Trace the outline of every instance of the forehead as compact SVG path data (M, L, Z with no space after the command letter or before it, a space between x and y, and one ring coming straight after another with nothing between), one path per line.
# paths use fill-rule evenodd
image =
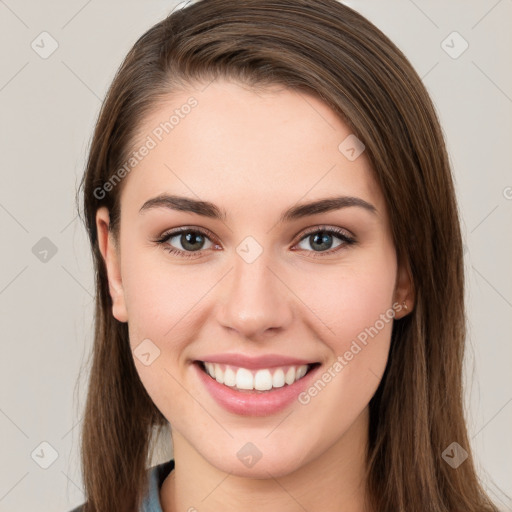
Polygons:
M364 152L354 160L346 157L345 146L353 141L350 128L323 102L315 96L280 87L255 90L240 84L224 81L216 81L208 85L199 85L186 90L175 91L154 107L152 111L141 123L133 150L139 153L136 164L125 179L121 203L140 208L147 199L162 193L173 193L221 204L228 213L258 216L272 205L287 206L300 201L345 194L360 197L373 203L379 211L384 209L383 199L376 183L368 160Z

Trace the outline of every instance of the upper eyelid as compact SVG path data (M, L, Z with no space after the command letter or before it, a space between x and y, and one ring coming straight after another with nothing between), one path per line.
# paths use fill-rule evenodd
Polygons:
M348 229L340 227L335 227L327 225L318 225L311 228L306 228L306 230L299 231L299 233L293 237L295 239L297 235L301 233L303 234L300 240L309 235L318 231L332 232L338 235L345 234L349 238L355 238L355 235L351 233ZM342 233L337 232L341 231Z

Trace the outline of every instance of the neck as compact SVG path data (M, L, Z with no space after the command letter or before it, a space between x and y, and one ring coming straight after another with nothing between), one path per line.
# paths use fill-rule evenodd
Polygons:
M173 431L173 439L175 468L164 482L160 491L160 498L163 512L189 511L194 512L237 512L242 509L251 512L260 511L264 506L265 512L295 512L299 510L330 512L365 512L365 469L368 423L368 409L366 409L338 441L322 454L287 474L276 478L271 475L270 469L268 479L256 479L238 476L218 470L196 451L179 432Z

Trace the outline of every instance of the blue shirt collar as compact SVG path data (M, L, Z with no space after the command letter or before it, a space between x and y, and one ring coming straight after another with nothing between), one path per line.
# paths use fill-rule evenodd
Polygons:
M164 480L174 468L174 460L172 459L168 461L152 467L148 469L149 488L147 494L144 498L142 504L141 512L162 512L159 496L159 492Z

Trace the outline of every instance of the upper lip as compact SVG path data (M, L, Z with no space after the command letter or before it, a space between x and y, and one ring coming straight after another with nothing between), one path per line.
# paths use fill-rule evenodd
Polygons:
M279 366L298 365L296 366L314 364L314 362L302 359L285 356L284 355L270 354L255 357L251 357L243 354L233 353L228 353L224 354L214 354L205 356L197 360L204 362L209 362L221 364L225 364L250 369L267 368Z

